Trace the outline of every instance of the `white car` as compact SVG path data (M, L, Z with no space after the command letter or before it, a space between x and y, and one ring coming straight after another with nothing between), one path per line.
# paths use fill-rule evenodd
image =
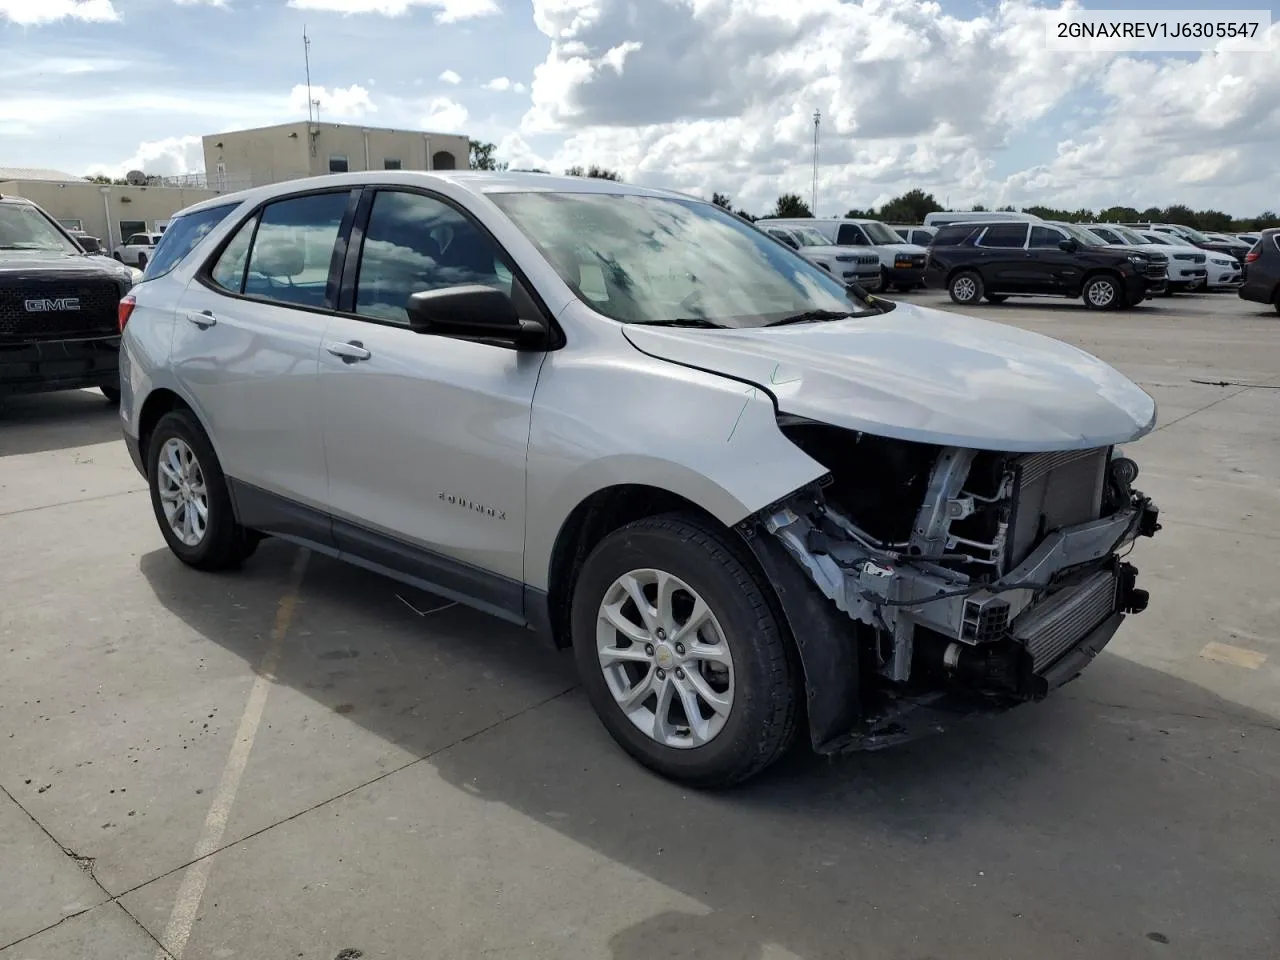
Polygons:
M1102 223L1082 225L1089 231L1109 243L1132 246L1145 252L1158 252L1168 257L1166 293L1197 290L1204 285L1207 273L1205 264L1210 252L1184 243L1174 234L1137 231L1119 224Z
M927 263L927 251L924 247L904 242L898 234L880 221L867 219L810 219L768 219L757 222L763 227L773 224L796 225L808 227L821 232L832 243L839 246L867 248L876 252L881 262L881 290L888 290L891 286L903 291L914 289L923 285L925 268Z
M1210 290L1221 289L1234 289L1240 287L1243 283L1243 274L1241 262L1231 255L1212 251L1205 251L1207 256L1206 267L1207 271L1206 288Z
M763 228L767 234L787 245L846 284L855 283L867 291L881 290L882 282L879 256L871 252L857 252L831 244L821 233L811 228L792 225L771 224Z
M117 245L113 253L113 258L120 262L143 269L153 256L154 250L163 234L157 233L137 233L129 236L123 243Z

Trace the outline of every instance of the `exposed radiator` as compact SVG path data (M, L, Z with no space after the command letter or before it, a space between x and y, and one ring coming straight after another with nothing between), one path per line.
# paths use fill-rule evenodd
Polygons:
M1115 611L1118 580L1113 570L1106 570L1092 575L1083 581L1063 588L1043 601L1033 606L1015 621L1011 632L1016 639L1025 645L1032 657L1033 669L1039 671L1049 666Z
M1032 454L1021 457L1015 462L1016 481L1009 537L1006 570L1020 563L1045 536L1063 527L1084 523L1100 517L1109 453L1108 447L1086 450Z

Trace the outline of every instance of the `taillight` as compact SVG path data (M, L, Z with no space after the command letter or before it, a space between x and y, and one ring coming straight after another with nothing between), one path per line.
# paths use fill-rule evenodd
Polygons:
M118 321L119 331L123 333L127 323L136 305L136 298L131 294L125 296L119 301L118 310Z
M1255 249L1248 252L1245 258L1245 263L1251 263L1257 261L1259 258L1259 252Z

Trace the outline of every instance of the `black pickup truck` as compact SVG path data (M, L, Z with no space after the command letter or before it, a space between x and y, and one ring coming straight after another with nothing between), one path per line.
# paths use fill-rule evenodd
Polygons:
M55 220L30 200L0 194L0 396L96 387L113 403L119 400L118 350L119 346L118 306L139 273L106 257L86 253Z

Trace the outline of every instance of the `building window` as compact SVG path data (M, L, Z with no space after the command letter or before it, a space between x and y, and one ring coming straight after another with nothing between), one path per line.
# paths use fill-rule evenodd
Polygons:
M148 231L144 220L122 220L118 222L119 237L131 237L135 234L144 234Z
M384 170L402 170L402 165L401 160L397 158L384 158Z
M346 155L329 155L328 168L330 173L341 173L348 172L349 168L348 159Z
M79 219L62 219L58 221L61 226L70 231L82 232L82 221Z
M446 151L440 151L433 154L432 159L432 170L451 170L456 169L456 165L454 155Z

